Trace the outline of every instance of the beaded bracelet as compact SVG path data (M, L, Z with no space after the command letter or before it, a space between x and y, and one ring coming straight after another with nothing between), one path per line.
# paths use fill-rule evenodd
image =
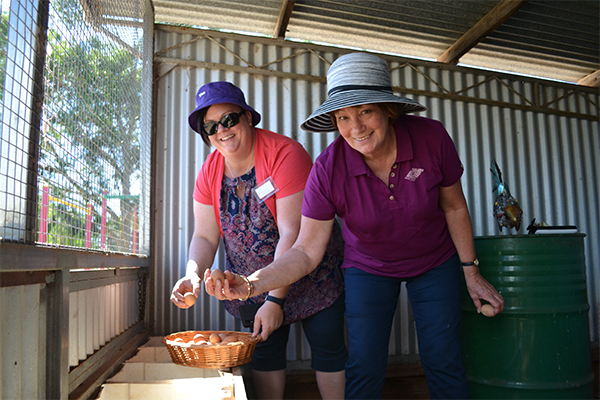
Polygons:
M244 301L248 300L251 296L252 290L252 284L248 278L244 276L241 277L246 281L246 282L248 285L248 293L245 299L241 299L241 298L238 300Z

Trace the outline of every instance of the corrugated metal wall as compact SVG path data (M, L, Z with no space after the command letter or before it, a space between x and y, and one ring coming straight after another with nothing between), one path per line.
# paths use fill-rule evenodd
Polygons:
M405 59L386 57L390 62L394 87L429 107L422 115L442 121L453 138L465 167L462 181L472 215L475 235L498 235L498 229L492 217L493 194L489 166L492 158L496 159L512 192L523 206L525 226L520 231L525 234L527 224L532 218L552 224L572 224L588 235L585 240L592 328L598 324L599 227L600 211L597 200L600 192L596 177L600 175L600 136L598 118L598 91L571 91L577 87L544 81L514 77ZM301 142L314 159L334 138L334 134L304 133L298 126L309 113L326 99L325 75L330 63L345 50L202 31L158 28L156 32L157 91L156 130L155 233L154 301L153 318L155 334L160 335L187 329L242 329L240 324L227 314L219 303L205 294L190 310L180 310L168 301L173 285L184 273L189 240L193 231L192 192L196 175L210 150L188 126L186 118L195 105L194 97L198 88L209 81L228 80L241 87L248 101L263 117L259 126L291 137ZM390 344L390 356L409 356L417 354L416 339L410 306L403 291ZM311 356L300 329L295 327L288 351L289 360L304 360ZM215 262L222 268L222 253ZM597 341L596 329L592 329L592 339Z

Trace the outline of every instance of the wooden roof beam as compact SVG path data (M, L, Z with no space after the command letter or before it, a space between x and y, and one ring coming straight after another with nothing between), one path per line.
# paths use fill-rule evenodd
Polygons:
M295 0L283 0L278 19L273 35L274 38L285 38L286 33L290 18L295 4Z
M482 40L489 34L496 29L522 7L529 1L527 0L503 0L490 11L440 56L437 61L445 63L454 64L458 63L459 59Z
M581 79L577 82L579 85L593 87L600 87L600 70L598 70Z

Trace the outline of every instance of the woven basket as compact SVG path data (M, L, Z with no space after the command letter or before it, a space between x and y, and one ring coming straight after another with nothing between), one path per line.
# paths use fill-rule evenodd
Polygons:
M251 333L230 331L185 331L166 336L162 341L167 348L172 359L175 364L200 368L219 369L235 367L250 362L253 353L257 343L260 341L260 336L252 337ZM208 338L213 333L238 336L238 342L234 343L206 345L199 347L193 347L187 344L197 334L201 334ZM182 338L184 342L172 343L176 338Z

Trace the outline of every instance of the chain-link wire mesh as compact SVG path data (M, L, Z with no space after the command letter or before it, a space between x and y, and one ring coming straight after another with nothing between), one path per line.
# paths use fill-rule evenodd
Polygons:
M151 65L151 45L144 44L144 17L147 13L148 1L87 0L13 1L2 2L0 44L4 50L1 55L2 95L0 149L0 240L128 253L147 253L149 236L150 132L148 120L151 91L144 90L152 76L143 70Z

